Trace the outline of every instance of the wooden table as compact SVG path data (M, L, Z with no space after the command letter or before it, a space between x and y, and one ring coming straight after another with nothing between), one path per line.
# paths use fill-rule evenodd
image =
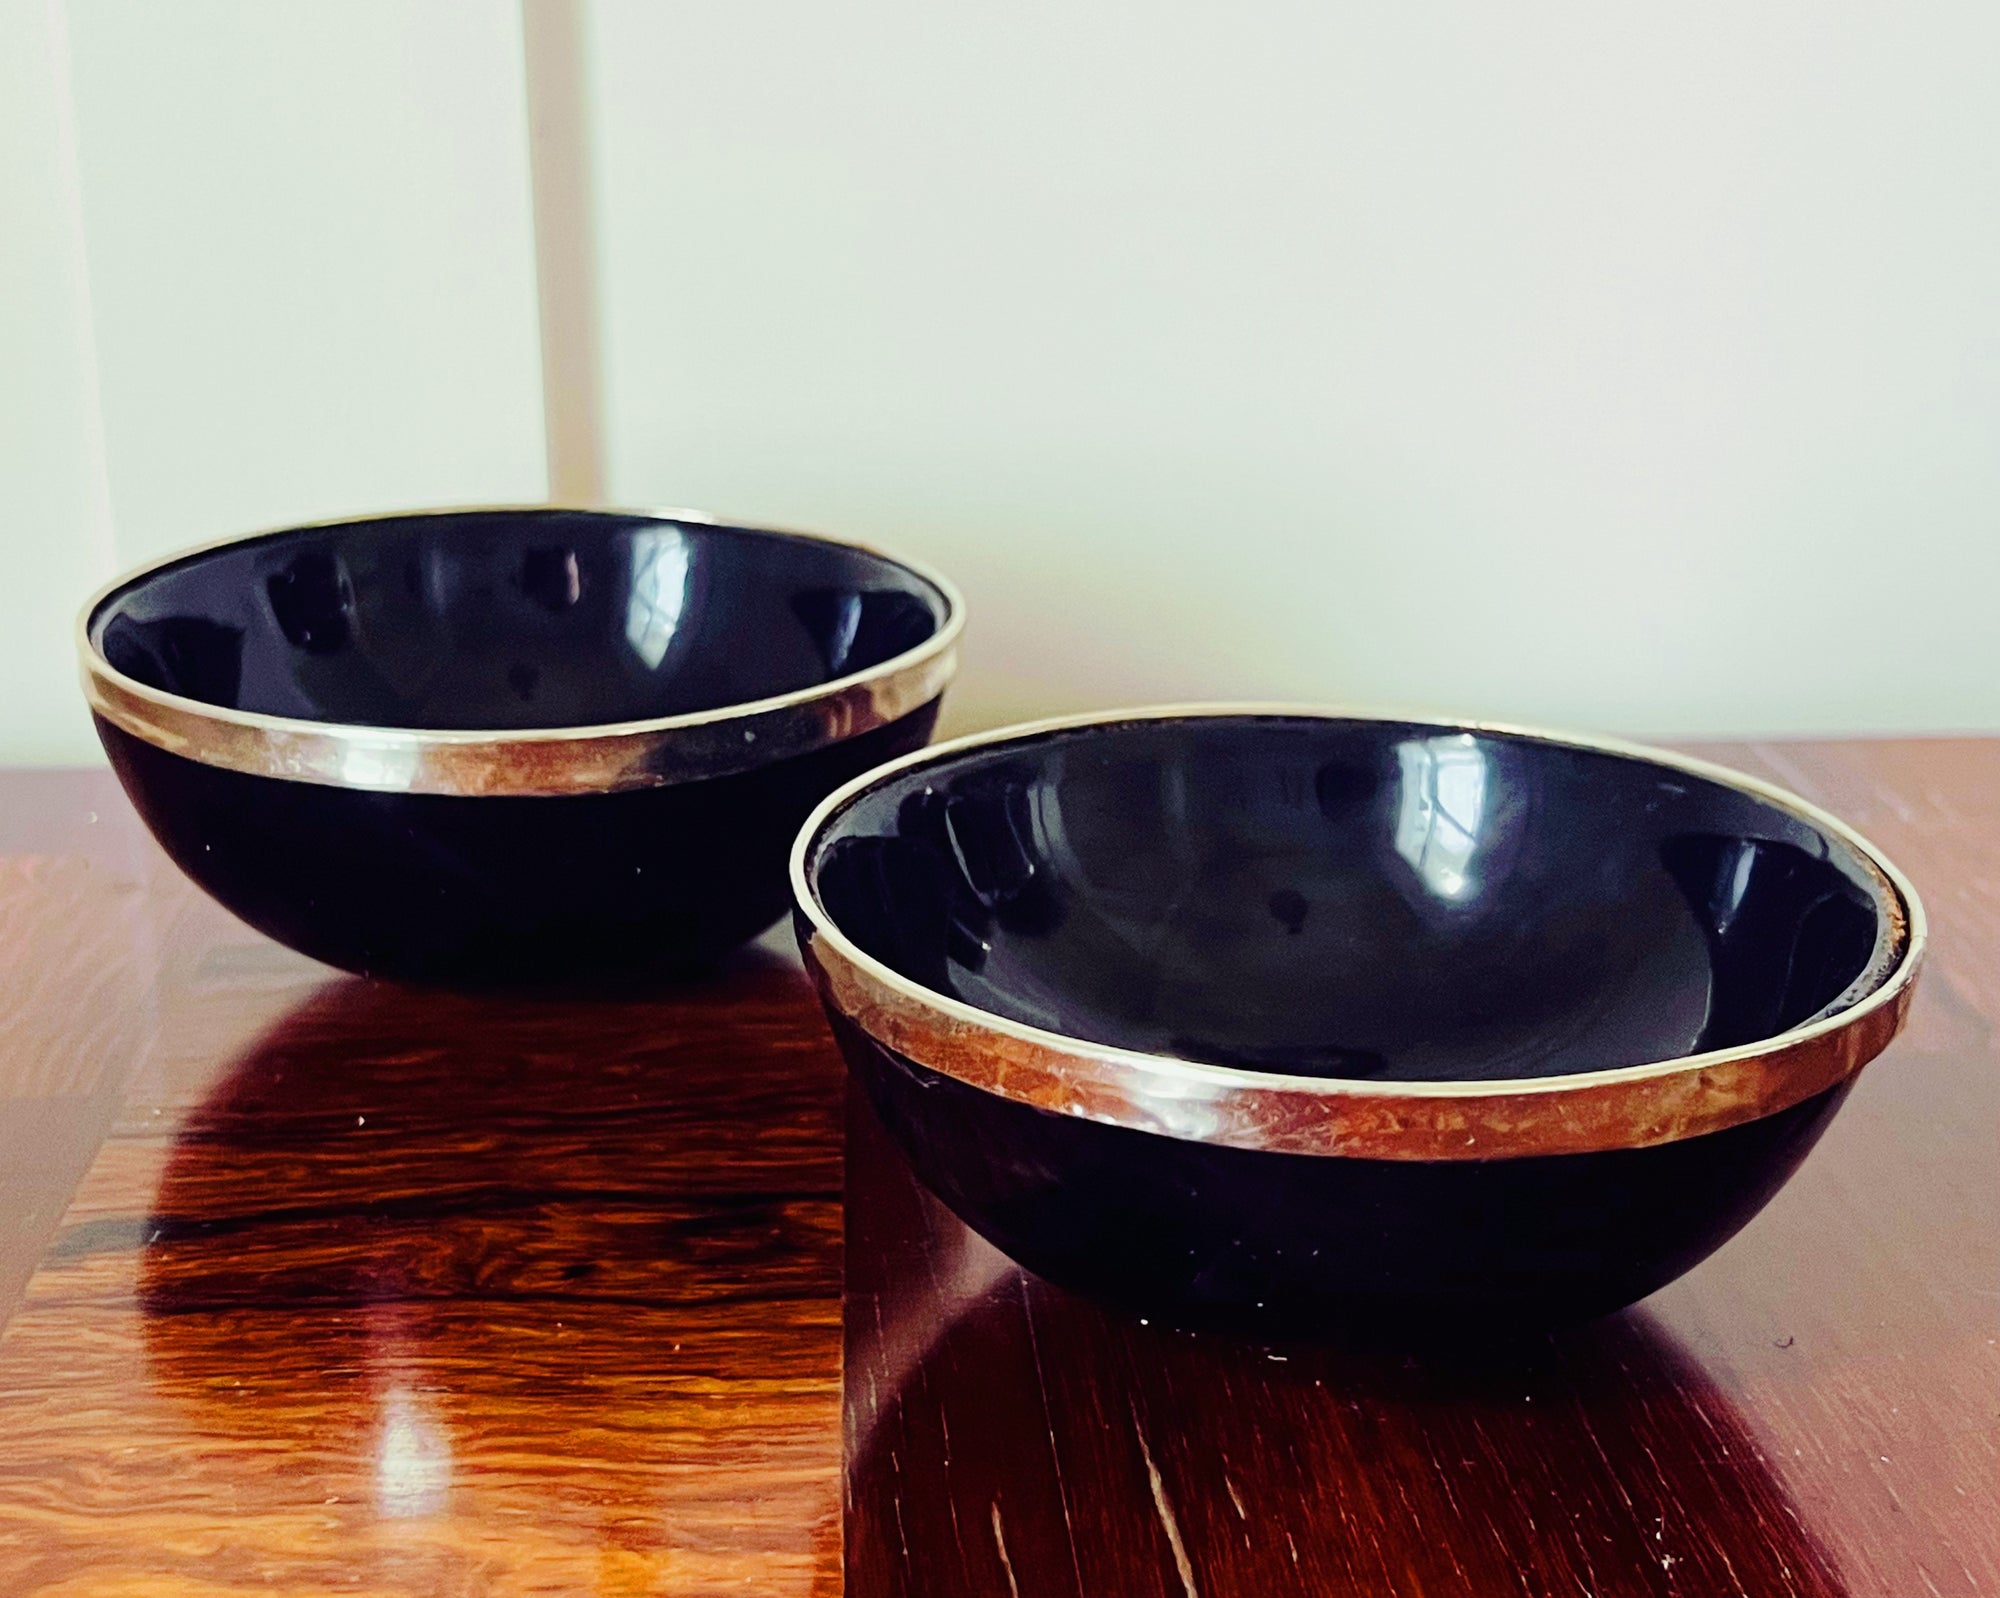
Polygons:
M0 1594L833 1593L850 1592L940 1595L1499 1594L1903 1598L2000 1593L2000 741L1768 745L1707 751L1776 777L1852 818L1912 873L1930 906L1935 957L1909 1034L1866 1078L1810 1163L1744 1236L1640 1310L1504 1357L1417 1360L1236 1343L1120 1320L1024 1277L913 1188L865 1111L845 1107L840 1069L796 965L772 939L696 992L471 1000L342 979L248 933L181 884L101 772L0 775Z

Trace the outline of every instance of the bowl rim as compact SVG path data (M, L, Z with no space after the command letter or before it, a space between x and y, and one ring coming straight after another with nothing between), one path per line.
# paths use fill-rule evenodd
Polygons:
M1179 704L1061 716L985 731L932 746L876 768L832 791L815 809L794 841L789 869L805 962L826 1006L881 1045L926 1069L1035 1108L1181 1139L1273 1152L1427 1161L1513 1158L1652 1146L1763 1118L1849 1080L1901 1031L1927 944L1926 914L1911 883L1879 849L1838 818L1776 784L1700 758L1621 739L1401 708L1250 702ZM1720 784L1771 805L1846 844L1875 876L1889 945L1849 987L1867 985L1853 1003L1752 1043L1664 1060L1549 1077L1414 1082L1352 1079L1270 1072L1094 1043L1007 1018L928 988L864 952L838 926L819 898L813 872L818 843L832 821L862 795L913 770L974 752L1075 730L1148 721L1224 719L1388 722L1529 741L1641 761Z
M732 774L812 751L899 719L935 699L956 673L966 605L957 585L929 565L855 539L679 508L631 508L550 501L422 507L283 524L215 539L150 559L99 586L79 612L74 628L86 701L96 716L145 743L197 762L253 775L361 790L463 796L562 796L650 788ZM543 513L691 525L843 548L880 560L931 586L943 600L944 613L929 639L867 669L782 694L669 716L583 725L499 729L386 727L277 715L222 706L140 683L111 665L91 636L93 620L114 597L168 568L227 549L293 535L381 523Z

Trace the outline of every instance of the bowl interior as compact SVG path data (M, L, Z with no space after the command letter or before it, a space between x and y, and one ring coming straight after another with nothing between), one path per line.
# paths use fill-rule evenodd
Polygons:
M810 688L882 664L931 638L946 621L948 600L922 577L876 554L804 537L610 513L519 510L424 515L294 530L231 544L150 571L111 594L89 618L90 641L116 669L144 684L215 705L309 720L386 727L492 729L586 726L706 711Z
M923 986L1020 1022L1092 1042L1256 1069L1347 1078L1450 1081L1545 1076L1647 1063L1762 1040L1852 1001L1885 977L1901 953L1894 891L1851 845L1763 798L1670 766L1531 738L1408 723L1236 715L1140 721L1058 730L948 756L886 779L837 810L814 839L807 861L812 888L831 921L867 953Z

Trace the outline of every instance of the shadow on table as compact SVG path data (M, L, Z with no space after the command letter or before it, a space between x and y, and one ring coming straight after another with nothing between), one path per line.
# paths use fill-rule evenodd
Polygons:
M850 1109L846 1415L849 1467L846 1556L850 1591L876 1594L1325 1593L1772 1596L1838 1598L1846 1589L1723 1395L1642 1311L1513 1349L1416 1357L1241 1342L1138 1323L1025 1276L917 1189L864 1104Z
M838 1577L836 1426L840 1244L840 1068L803 975L753 950L710 981L663 998L466 997L351 980L328 986L260 1040L182 1126L159 1182L138 1279L151 1384L184 1409L194 1471L229 1499L235 1558L293 1581L375 1579L397 1590L651 1590L668 1575L687 1590L817 1591ZM299 1527L321 1519L330 1527L319 1544Z

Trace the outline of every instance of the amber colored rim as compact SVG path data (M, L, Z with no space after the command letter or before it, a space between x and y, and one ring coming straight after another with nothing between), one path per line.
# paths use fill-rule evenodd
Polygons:
M1923 907L1907 879L1852 827L1781 788L1715 764L1633 743L1483 721L1446 722L1433 715L1367 709L1252 704L1173 706L1059 718L965 737L898 759L843 786L817 807L794 843L791 885L808 931L801 941L809 970L828 1009L913 1063L995 1095L1044 1110L1179 1139L1278 1153L1414 1161L1483 1160L1591 1152L1665 1144L1766 1117L1849 1079L1886 1047L1903 1026L1927 940ZM1885 912L1876 952L1861 976L1818 1017L1754 1044L1662 1061L1561 1076L1490 1081L1384 1082L1271 1073L1095 1044L1008 1019L924 987L865 953L832 922L813 882L814 853L827 824L859 796L909 771L950 761L960 754L1076 729L1157 720L1267 717L1274 719L1391 722L1518 738L1646 761L1747 793L1844 842L1876 876L1877 900Z
M558 796L650 788L730 774L809 752L899 719L935 699L956 673L965 602L953 583L924 564L861 543L810 532L733 522L695 511L517 504L439 508L294 524L210 542L148 562L105 584L84 606L76 628L85 695L94 713L138 740L199 763L259 776L364 790L467 796ZM501 730L388 728L278 716L218 706L142 684L113 667L89 636L93 619L112 598L164 568L229 547L316 529L472 515L549 512L692 524L834 545L873 556L920 578L941 594L947 610L933 635L909 651L857 673L778 696L674 716L585 726Z

